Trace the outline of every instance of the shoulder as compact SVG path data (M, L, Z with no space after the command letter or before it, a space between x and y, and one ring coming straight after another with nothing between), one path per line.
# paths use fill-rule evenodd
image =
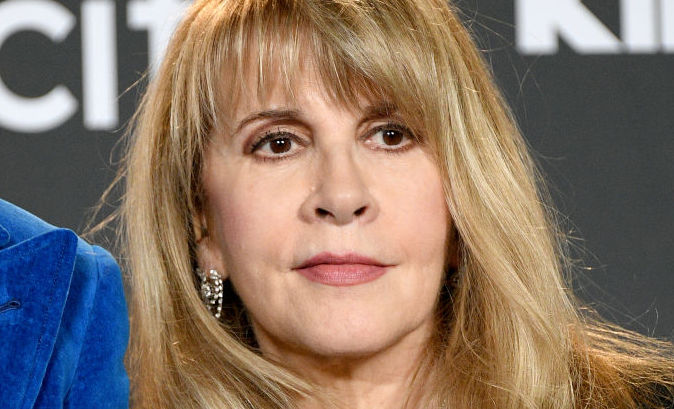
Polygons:
M100 273L103 277L120 272L114 259L109 252L102 248L88 243L70 230L56 227L28 212L0 198L0 250L7 250L3 254L4 258L12 256L25 256L25 251L29 250L34 253L41 252L60 252L61 260L72 262L73 274L84 275L88 280L97 281ZM23 249L21 245L31 243L28 249ZM49 242L50 246L41 246L40 242ZM23 251L8 251L16 248ZM38 270L45 271L44 267Z
M57 229L57 228L28 212L6 201L0 199L0 248L21 242L31 238Z
M0 364L8 370L0 371L0 383L12 387L0 388L0 400L10 407L60 407L59 402L70 408L99 407L126 408L128 384L122 363L128 337L128 322L120 270L112 257L106 250L88 243L69 230L58 228L7 202L0 200L0 337L3 341L3 347L0 351Z
M95 287L100 278L119 273L117 265L111 255L104 249L91 245L70 230L56 227L19 207L0 199L0 250L3 263L4 283L20 280L25 283L32 281L43 281L49 277L55 286L62 285L75 290L85 290L93 285Z
M83 275L85 279L93 281L119 273L119 269L114 259L108 251L98 246L92 245L83 240L70 230L56 227L28 212L0 198L0 250L26 243L32 242L31 250L35 252L44 250L54 252L60 252L63 259L74 262L72 274ZM42 241L48 241L51 245L55 242L65 246L48 246L44 249L38 244ZM10 251L7 255L14 256Z

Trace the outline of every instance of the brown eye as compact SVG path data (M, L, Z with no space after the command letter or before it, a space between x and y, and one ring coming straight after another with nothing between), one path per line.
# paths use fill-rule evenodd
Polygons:
M367 143L375 149L391 152L403 151L414 145L415 138L411 131L406 127L402 125L394 123L392 123L375 128L369 135L367 138Z
M280 159L292 156L300 151L307 144L299 137L292 133L284 131L268 132L251 145L248 152L259 158L266 159Z
M274 139L269 141L270 147L270 151L276 154L284 153L289 151L291 147L291 143L290 138L286 137L282 137L284 138L280 138Z
M383 130L382 139L385 144L391 146L399 145L403 141L404 137L403 133L401 131L393 129L386 129L388 130Z

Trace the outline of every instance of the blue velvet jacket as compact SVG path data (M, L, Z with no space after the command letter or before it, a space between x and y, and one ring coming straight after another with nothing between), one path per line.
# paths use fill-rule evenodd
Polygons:
M94 408L128 408L128 380L123 363L128 337L128 325L127 312L119 268L111 256L102 248L88 244L69 230L56 228L28 213L0 199L0 407L4 409L53 408L87 409Z

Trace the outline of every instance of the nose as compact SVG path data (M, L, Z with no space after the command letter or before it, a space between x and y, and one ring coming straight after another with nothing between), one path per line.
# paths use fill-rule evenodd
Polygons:
M356 220L361 223L366 223L374 219L379 211L378 206L370 192L366 177L356 160L351 154L342 151L342 153L322 157L316 168L313 189L302 206L301 212L305 219L312 222L326 222L338 225L346 225Z

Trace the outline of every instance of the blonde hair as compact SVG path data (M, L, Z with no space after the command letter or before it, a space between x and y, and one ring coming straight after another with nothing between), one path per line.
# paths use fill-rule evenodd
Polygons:
M243 90L246 73L256 73L260 98L271 83L280 83L292 97L295 80L305 58L310 58L333 99L352 106L360 96L391 101L433 149L442 175L460 263L445 287L438 310L437 334L429 350L426 376L419 381L429 397L424 407L483 408L631 408L651 405L674 384L674 368L670 344L646 338L602 322L581 311L568 286L567 240L561 232L529 151L468 32L457 17L457 11L441 0L305 0L195 1L176 31L156 78L151 82L134 119L128 154L120 179L125 181L125 194L120 212L124 235L124 249L130 275L131 340L129 360L134 406L142 408L290 408L298 397L312 394L314 386L263 356L255 348L235 294L228 292L225 318L218 322L201 303L194 274L196 241L201 234L194 222L203 202L200 178L203 153L211 130L225 126Z

